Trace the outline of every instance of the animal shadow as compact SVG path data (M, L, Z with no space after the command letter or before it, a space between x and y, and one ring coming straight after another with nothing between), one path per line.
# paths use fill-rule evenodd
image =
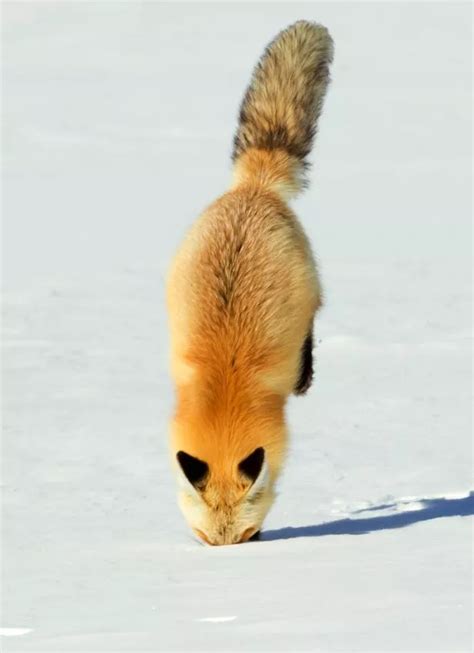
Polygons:
M468 516L474 514L474 492L470 492L468 496L460 498L451 498L443 497L437 498L415 499L416 504L421 504L421 508L414 510L364 518L346 518L335 521L299 527L287 527L262 532L260 537L262 541L282 540L305 537L317 537L331 535L361 535L379 531L401 528L417 523L434 519L458 516ZM398 505L395 501L394 503L371 507L365 510L358 510L351 514L394 508Z

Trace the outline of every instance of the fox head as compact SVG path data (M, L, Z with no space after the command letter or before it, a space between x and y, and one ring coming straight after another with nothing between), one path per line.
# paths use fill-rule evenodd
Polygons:
M259 532L263 521L272 503L274 497L273 484L265 457L264 447L258 447L235 465L234 469L223 470L215 469L212 465L183 451L178 451L176 456L179 490L178 502L185 518L196 535L205 542L212 545L231 544L246 542Z
M179 416L172 421L171 453L176 474L178 489L178 503L187 522L196 535L207 544L218 545L246 542L259 532L275 496L274 486L281 465L286 439L285 425L278 419L270 420L267 413L264 418L241 419L231 425L227 422L205 421Z

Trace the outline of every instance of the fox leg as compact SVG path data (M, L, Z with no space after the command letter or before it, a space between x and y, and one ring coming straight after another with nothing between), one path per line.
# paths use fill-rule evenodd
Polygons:
M313 326L311 325L303 343L300 356L300 374L296 385L294 389L294 395L304 395L311 386L313 377Z

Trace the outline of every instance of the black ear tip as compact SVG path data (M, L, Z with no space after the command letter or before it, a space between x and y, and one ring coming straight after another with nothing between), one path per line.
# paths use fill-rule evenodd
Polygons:
M190 455L183 451L178 451L176 455L178 462L187 478L192 485L196 485L202 482L206 476L209 470L207 463L195 457Z
M183 461L187 461L185 460L189 457L191 457L183 451L182 452L181 450L177 452L176 456L179 463L182 464Z
M242 473L254 482L259 475L263 465L265 455L265 451L263 447L258 447L246 458L239 463L239 471Z

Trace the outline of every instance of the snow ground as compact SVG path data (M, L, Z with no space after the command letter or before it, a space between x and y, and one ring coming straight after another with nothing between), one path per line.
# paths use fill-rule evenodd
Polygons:
M1 647L5 651L470 651L472 647L472 458L471 454L470 105L470 7L466 4L157 4L119 3L17 3L4 5L4 113L3 498ZM176 507L166 451L166 426L173 402L167 371L167 340L163 285L166 267L182 234L201 208L226 187L229 175L228 157L238 103L252 67L263 46L280 28L302 16L328 25L336 42L334 80L321 126L311 189L295 205L318 253L327 299L318 324L317 376L309 396L290 401L288 415L293 435L289 460L261 542L218 548L201 547L189 534Z

